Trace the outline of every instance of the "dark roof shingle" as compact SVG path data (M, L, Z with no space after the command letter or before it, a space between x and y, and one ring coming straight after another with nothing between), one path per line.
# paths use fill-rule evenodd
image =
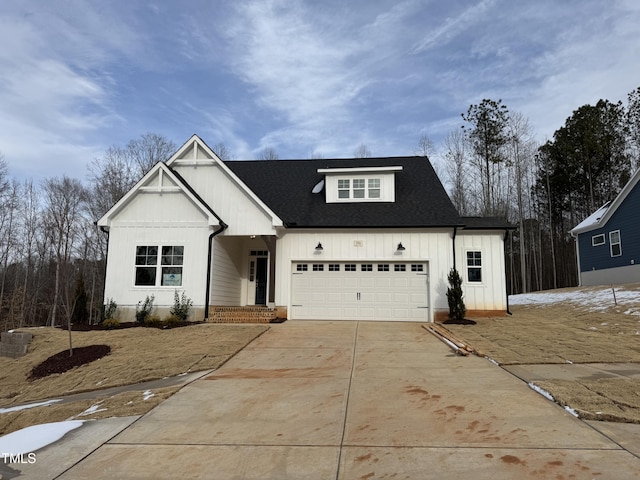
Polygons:
M389 158L286 160L229 161L224 163L290 227L334 227L338 228L353 227L361 228L376 227L449 227L462 225L461 220L429 161L422 157L387 157ZM402 171L395 172L395 202L326 203L324 190L318 194L311 193L313 188L325 175L317 172L319 168L402 166Z

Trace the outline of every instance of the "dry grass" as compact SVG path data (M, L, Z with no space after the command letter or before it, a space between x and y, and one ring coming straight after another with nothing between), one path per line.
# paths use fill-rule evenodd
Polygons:
M512 307L513 316L476 319L477 325L445 325L448 329L490 358L503 365L587 363L640 363L640 284L621 287L628 295L617 307L612 301L579 302L565 301L540 305L521 305ZM626 378L579 381L553 380L535 383L551 393L558 403L572 407L578 412L581 418L640 423L640 380ZM577 291L588 297L601 298L602 288L578 289L564 289L559 292Z
M73 342L76 347L98 344L105 344L111 346L111 353L103 358L61 374L57 374L33 381L27 380L32 368L54 354L68 347L68 335L66 331L49 328L23 329L34 335L28 354L18 359L0 357L0 408L23 404L34 401L55 398L65 395L130 384L172 376L191 371L215 369L269 328L263 325L244 325L203 324L168 330L141 328L107 331L73 332ZM0 415L0 434L5 434L26 426L71 418L81 413L92 405L90 401L34 408ZM120 394L103 401L101 408L109 409L86 417L95 418L143 414L176 390L171 388L153 391L155 396L144 402L141 392L129 392Z

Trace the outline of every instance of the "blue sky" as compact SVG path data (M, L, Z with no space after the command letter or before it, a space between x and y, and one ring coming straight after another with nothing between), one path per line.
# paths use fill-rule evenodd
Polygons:
M364 142L374 156L414 155L421 134L426 133L438 147L447 132L459 128L468 106L485 98L502 99L509 109L527 116L540 142L550 137L579 106L604 98L625 101L628 93L640 85L640 3L635 0L481 0L315 1L111 0L1 0L0 5L0 151L8 162L12 177L38 179L65 174L86 179L86 165L112 145L122 145L146 132L162 134L180 146L195 132L211 146L222 141L237 159L255 159L265 147L273 147L281 158L348 157Z

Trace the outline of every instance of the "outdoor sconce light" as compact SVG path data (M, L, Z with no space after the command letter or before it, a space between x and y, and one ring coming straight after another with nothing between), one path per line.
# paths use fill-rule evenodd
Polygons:
M397 247L397 251L400 252L405 251L405 248L401 242L400 242Z
M321 243L319 242L315 248L316 251L319 252L323 251L323 247Z

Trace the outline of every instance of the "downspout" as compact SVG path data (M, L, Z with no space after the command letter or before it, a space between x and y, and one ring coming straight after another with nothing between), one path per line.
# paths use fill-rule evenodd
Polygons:
M106 290L107 268L108 259L109 243L110 236L109 234L109 230L103 226L99 226L100 231L103 232L106 236L107 243L106 248L104 260L105 262L105 266L103 274L103 302L102 316L104 315L106 298L105 297ZM97 226L97 221L93 223ZM104 318L101 318L100 321L104 320Z
M508 315L512 315L509 305L509 295L507 283L507 261L506 263L507 255L507 241L509 230L505 229L503 240L504 255L505 263L505 267L504 271L505 275L505 285L506 307L506 312Z
M453 269L456 270L456 251L455 244L457 232L457 226L454 226L453 233L452 241L453 249Z
M223 232L229 226L222 221L220 221L220 228L211 233L209 237L208 245L207 270L205 300L204 316L203 321L205 321L208 317L209 306L210 296L211 272L211 261L212 257L213 241L214 237Z

